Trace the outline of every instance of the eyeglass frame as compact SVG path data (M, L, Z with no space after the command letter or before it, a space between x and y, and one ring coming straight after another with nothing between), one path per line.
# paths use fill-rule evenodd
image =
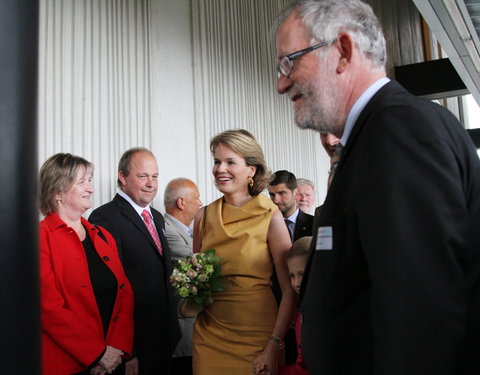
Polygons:
M278 65L277 66L277 76L278 80L282 75L288 79L293 69L293 61L298 58L310 52L333 43L333 42L324 41L309 47L297 51L287 55L282 56ZM281 70L282 65L282 61L288 61L289 70L287 74L284 74Z

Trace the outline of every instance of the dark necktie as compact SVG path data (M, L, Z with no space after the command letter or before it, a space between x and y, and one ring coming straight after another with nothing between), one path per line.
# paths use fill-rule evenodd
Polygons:
M164 253L163 252L159 237L153 225L153 222L149 212L145 209L141 214L144 220L145 224L155 243L160 254Z
M289 232L291 240L293 240L294 223L290 220L288 219L284 219L284 220Z

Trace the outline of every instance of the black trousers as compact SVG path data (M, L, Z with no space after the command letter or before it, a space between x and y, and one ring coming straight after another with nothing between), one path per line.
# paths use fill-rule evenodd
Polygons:
M172 358L172 370L171 375L192 375L193 371L192 370L192 358L191 356L188 356L184 357L176 357Z

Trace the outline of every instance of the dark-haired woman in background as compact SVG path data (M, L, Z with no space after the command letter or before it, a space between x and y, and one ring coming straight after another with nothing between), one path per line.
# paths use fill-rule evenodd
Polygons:
M93 187L92 183L93 165L83 158L69 154L59 153L49 158L40 169L40 210L46 217L40 222L40 273L43 375L89 374L95 375L120 374L122 357L131 353L133 337L133 293L122 267L113 237L104 229L89 223L81 215L92 206Z

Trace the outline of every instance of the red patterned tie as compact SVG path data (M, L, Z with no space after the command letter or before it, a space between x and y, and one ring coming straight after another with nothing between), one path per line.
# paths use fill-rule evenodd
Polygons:
M155 229L153 225L152 219L149 212L145 209L142 213L142 216L144 220L145 224L153 239L155 243L160 254L163 254L162 248L158 234Z

